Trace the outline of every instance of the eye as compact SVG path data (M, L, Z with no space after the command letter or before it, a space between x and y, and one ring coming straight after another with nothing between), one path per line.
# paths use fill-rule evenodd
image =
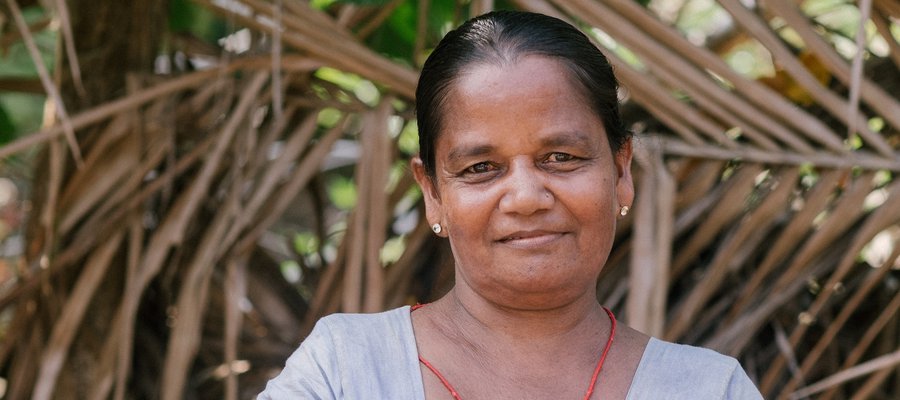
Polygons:
M480 174L489 172L494 169L493 165L487 162L479 162L467 168L464 172L472 174Z
M565 153L556 152L550 154L547 159L548 162L564 162L571 161L575 159L575 157L569 154Z

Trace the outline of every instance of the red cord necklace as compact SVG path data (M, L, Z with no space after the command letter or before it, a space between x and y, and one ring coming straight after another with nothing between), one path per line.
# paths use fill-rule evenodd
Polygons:
M610 335L599 360L593 374L585 395L584 400L588 400L591 396L594 390L595 385L602 367L614 340L617 322L613 313L608 308L603 307L611 322L611 330ZM429 362L419 355L419 361L429 369L441 382L448 390L455 400L461 400L460 396L447 379ZM410 309L413 311L423 306L423 304L417 304Z

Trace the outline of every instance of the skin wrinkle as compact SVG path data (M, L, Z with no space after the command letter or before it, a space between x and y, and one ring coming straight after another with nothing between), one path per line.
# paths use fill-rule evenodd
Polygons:
M427 223L444 225L435 235L448 239L454 259L455 287L427 306L403 307L372 316L336 315L323 320L321 326L334 325L345 345L321 346L320 329L287 362L295 367L284 370L263 395L295 389L300 385L332 388L335 381L353 397L410 397L437 400L454 398L512 400L577 399L623 400L635 389L635 398L703 398L732 379L735 397L755 391L747 375L728 376L737 361L710 351L657 341L621 323L599 303L596 283L612 247L621 207L632 205L634 193L630 170L633 145L619 115L616 78L606 57L579 29L559 19L527 12L495 11L470 20L445 35L423 65L416 90L416 117L419 124L419 155L409 164L423 194ZM489 64L492 45L520 56L513 64ZM327 372L306 376L310 369L299 364L318 363L317 354L328 355Z
M460 349L468 354L471 360L477 363L486 370L491 371L490 367L494 362L506 358L510 355L503 352L492 346L486 346L484 339L486 334L498 334L506 337L511 341L526 339L528 343L527 348L533 349L536 354L548 345L546 340L531 340L527 337L519 337L508 333L515 333L515 330L494 330L490 327L497 325L498 321L482 321L466 307L455 295L451 293L452 301L465 312L461 319L445 319L432 321L441 331L458 344ZM555 337L563 338L576 331L583 326L600 327L595 318L596 314L586 313L580 315L580 318L573 320L570 325L558 327ZM608 328L604 327L603 329L594 329L590 336L600 338L609 336ZM533 376L517 378L520 385L532 384L534 378L542 378ZM587 354L599 354L604 344L597 341L597 347ZM517 321L500 321L500 324L516 325ZM466 319L479 321L474 324ZM536 314L536 318L546 319Z
M456 266L456 285L444 298L412 315L421 356L431 361L461 392L477 393L477 397L535 398L550 393L583 394L604 343L596 338L609 337L610 323L597 301L594 286L612 246L619 205L632 203L630 141L618 151L612 151L603 123L579 91L564 63L554 58L530 55L504 68L482 63L469 66L448 91L442 129L435 142L436 176L430 176L418 158L412 162L413 172L425 195L427 220L443 224L441 236L449 238ZM628 371L632 371L647 340L623 328L621 347L613 346L612 360L624 356ZM428 395L446 396L429 375L425 375ZM630 348L638 348L632 355L621 355Z
M565 194L561 193L553 193L554 190L560 190L559 186L566 186L564 185L554 185L554 181L565 181L579 178L579 175L583 175L582 169L589 169L593 167L591 159L593 155L591 151L579 154L579 156L585 159L578 162L585 164L569 172L576 177L572 178L562 178L555 176L548 177L543 175L540 179L533 179L531 174L537 174L537 172L531 171L528 166L526 161L530 158L530 155L519 155L497 154L497 158L509 160L510 165L507 178L514 181L509 194L501 200L501 206L506 203L518 203L517 197L528 198L533 195L527 186L536 185L542 187L549 191L554 198L563 198ZM497 90L497 86L499 82L488 80L488 84L482 84L484 80L480 81L472 78L478 78L474 71L492 70L490 66L475 66L470 69L469 73L459 81L454 89L454 94L463 89L463 83L469 81L471 85L478 90L479 97L475 98L462 96L453 96L456 105L447 115L468 115L457 108L467 108L467 102L476 101L490 102L496 100L495 97L511 96L508 90ZM549 92L539 92L544 96L550 98L551 104L556 104L556 107L568 107L581 105L581 111L590 114L590 110L576 100L570 98L566 89L572 89L564 82L556 82L549 88ZM456 170L448 170L451 166L445 165L450 163L441 163L439 158L439 163L444 164L440 169L442 172L438 178L435 187L447 186L448 189L457 190L466 190L467 183L465 179L456 179ZM548 143L565 142L571 140L566 134L558 135L550 133L551 139L548 140L545 136L534 137L535 135L522 135L526 138L519 141L524 148L533 148L536 142L538 146L542 146L542 143ZM482 127L476 123L476 125L471 127L461 126L460 129L453 129L453 140L461 137L476 136L476 142L481 140L478 130ZM446 225L447 230L447 234L451 239L451 246L456 247L453 233L456 229L456 222L460 220L449 215L445 215L440 218L442 225ZM532 111L533 110L517 110L518 114L512 114L506 119L513 121L528 117L522 113ZM439 150L446 147L446 143L449 139L442 134L436 146ZM538 59L550 61L554 66L557 71L561 69L557 63L542 57L530 56L523 59L526 60ZM567 124L569 121L553 121L548 123L550 132L555 131L554 124ZM602 134L602 124L594 117L593 128ZM465 118L456 118L447 122L455 128L459 123L464 122ZM584 148L595 148L604 142L595 137L591 146L584 146ZM609 177L602 174L599 180L605 187L609 187ZM525 268L532 275L538 266L533 264ZM613 156L608 147L605 151L607 155L606 160L608 163ZM526 204L522 206L529 207L538 207L538 209L545 206L541 205ZM531 101L538 102L549 99L543 99L537 96ZM443 193L435 200L439 203L443 202ZM485 151L487 146L475 146L479 148L478 152ZM605 262L605 258L600 255L598 264ZM525 181L524 188L514 185ZM451 146L450 152L452 153L458 148L455 146ZM571 215L562 217L562 219L572 219ZM540 135L548 135L543 131L537 133ZM453 165L452 168L459 168L464 166ZM461 139L465 148L466 139ZM530 210L529 214L538 211L536 210ZM575 252L579 254L584 252L580 250ZM455 250L454 254L458 256L459 252ZM464 279L466 279L466 274L461 274ZM616 169L611 164L609 168ZM502 179L499 173L497 179ZM457 265L461 263L457 258ZM556 76L567 75L564 73ZM612 207L614 212L617 207ZM550 147L549 149L556 150L555 148ZM568 212L563 209L562 213ZM525 172L519 170L524 168ZM486 90L479 90L484 87ZM477 207L473 202L472 206ZM524 61L518 65L524 64ZM538 103L539 106L544 103ZM490 134L489 131L484 134ZM595 199L595 204L600 205L598 204ZM609 236L608 231L606 236Z
M568 147L575 148L590 149L590 140L587 133L580 132L561 132L561 134L542 139L541 144L542 147ZM448 155L448 164L453 165L462 161L468 158L476 158L490 154L496 149L487 143L483 145L459 146L452 148ZM599 155L592 153L588 158L597 158Z
M503 69L513 66L525 57L543 57L552 59L561 63L566 69L565 73L561 74L582 98L585 104L593 104L593 95L584 84L591 79L580 69L565 58L554 56L546 56L539 53L533 54L514 51L518 44L510 43L502 53L492 44L496 52L488 55L469 65L458 73L456 77L447 81L444 90L445 95L437 100L436 108L448 110L447 112L436 114L436 132L433 139L435 144L440 140L443 129L445 116L453 113L453 102L448 100L455 96L456 83L469 75L471 71L479 67L494 66ZM619 153L631 138L631 132L626 132L622 136L607 137L607 141L613 149L615 153ZM429 172L430 177L438 190L436 176ZM491 44L498 41L495 37ZM434 164L432 168L437 169Z

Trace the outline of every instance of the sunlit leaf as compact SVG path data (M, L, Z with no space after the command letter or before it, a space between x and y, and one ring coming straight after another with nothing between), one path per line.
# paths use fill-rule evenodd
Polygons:
M329 199L337 208L347 210L351 209L356 205L357 197L356 185L351 179L340 176L337 176L331 180L328 184L327 190Z
M383 266L396 262L402 256L405 249L405 238L402 236L398 236L387 240L380 251L380 260Z
M314 234L310 232L299 232L294 235L293 243L295 252L301 255L309 255L318 251L319 243L318 237Z

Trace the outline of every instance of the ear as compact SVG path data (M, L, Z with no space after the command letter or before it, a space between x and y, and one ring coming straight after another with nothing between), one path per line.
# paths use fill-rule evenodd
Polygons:
M632 207L634 198L634 189L631 171L631 166L633 154L632 138L628 138L619 150L615 154L614 158L617 171L617 176L616 187L618 206L627 206Z
M442 207L439 194L434 181L427 173L423 164L419 157L415 157L411 161L410 165L415 179L422 191L426 209L426 217L429 226L438 223L444 226ZM445 236L445 233L438 236Z

